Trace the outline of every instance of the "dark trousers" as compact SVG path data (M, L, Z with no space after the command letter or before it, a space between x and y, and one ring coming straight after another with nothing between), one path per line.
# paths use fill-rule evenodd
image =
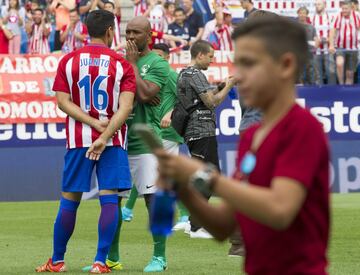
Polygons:
M60 40L60 31L57 30L55 33L54 49L54 51L58 51L61 50L62 46L62 44Z
M217 167L220 172L218 153L217 148L217 141L215 136L211 137L208 137L193 141L189 141L187 144L192 158L195 158L207 163L211 163ZM191 231L196 231L202 227L195 221L191 215L190 217ZM200 192L203 195L204 199L205 197L208 201L212 194Z

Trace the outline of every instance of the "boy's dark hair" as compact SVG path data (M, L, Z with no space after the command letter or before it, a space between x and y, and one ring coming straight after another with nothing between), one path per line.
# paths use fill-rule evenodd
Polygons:
M161 50L162 51L168 55L170 54L170 50L168 45L164 43L157 43L159 44L154 44L153 47L153 49L157 50Z
M99 38L103 37L106 33L106 32L109 28L110 27L114 27L114 14L108 11L104 10L96 10L91 12L90 12L86 19L86 24L90 37Z
M108 4L112 5L113 9L115 9L115 4L114 3L110 1L107 1L103 3L105 4L103 5Z
M168 7L172 5L176 6L176 4L172 2L167 2L164 4L164 8L166 9L170 8Z
M40 8L35 8L37 9L32 10L32 14L33 14L37 11L39 11L43 14L44 14L44 10Z
M276 17L280 16L275 13L269 11L263 10L257 10L249 14L248 19L249 20L253 18L264 17L266 16L271 17Z
M177 12L183 12L181 13L185 14L185 12L183 8L179 7L174 10L174 14Z
M78 8L74 8L70 10L69 9L69 13L75 12L79 15L80 15L79 10Z
M251 36L261 39L264 43L264 45L269 54L275 59L280 58L284 53L291 52L296 56L297 66L297 73L300 74L304 68L308 58L308 47L305 29L301 24L293 20L290 20L280 16L264 16L262 17L252 18L239 25L234 31L232 35L232 39L235 40L242 37Z
M190 51L192 60L193 59L195 59L198 55L200 53L205 54L209 53L212 48L213 50L213 46L208 41L202 40L198 40L192 45Z

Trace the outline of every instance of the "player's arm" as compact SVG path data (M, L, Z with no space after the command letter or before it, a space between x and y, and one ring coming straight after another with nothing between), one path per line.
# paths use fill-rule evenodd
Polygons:
M65 92L57 91L56 94L57 102L59 109L77 121L84 123L95 129L99 132L103 132L108 123L108 121L101 121L96 119L92 117L86 113L77 105L71 100L71 97L69 93Z
M173 35L167 34L163 34L163 39L164 39L170 42L170 43L173 42L178 42L182 44L182 45L186 45L188 44L186 40L185 40L180 37L175 36Z
M215 182L214 192L225 200L236 210L256 221L260 223L268 226L276 230L284 230L289 227L299 212L306 198L307 192L303 184L290 178L280 177L274 178L270 188L259 187L254 185L241 184L237 181L223 176L220 176Z
M210 204L197 190L190 186L187 186L177 191L179 198L184 204L191 214L191 216L215 237L219 241L224 241L233 233L236 228L235 212L228 204L223 201L219 204ZM166 183L159 179L158 180L157 185L165 188Z
M126 52L126 58L131 64L134 70L136 80L137 92L136 94L138 102L147 103L151 102L153 98L157 96L160 91L161 87L157 84L151 81L142 78L138 69L136 63L139 57L139 52L135 43L131 41L127 41ZM162 80L160 81L165 81L168 76L168 69L167 71L167 75L161 75ZM155 72L158 73L160 72Z
M209 90L205 92L200 91L199 96L202 101L205 105L207 107L210 109L213 109L219 105L223 102L230 91L237 81L234 77L229 77L226 82L224 88L219 91L218 89L213 90ZM197 85L196 83L193 85Z
M120 106L118 110L113 116L110 121L109 124L106 129L99 137L103 139L107 142L115 133L117 131L121 128L130 114L133 108L135 93L133 92L127 91L123 91L125 92L121 92L119 99L119 106Z
M112 117L108 125L103 133L99 137L97 140L95 140L86 153L86 157L92 160L99 160L101 154L105 149L108 141L122 126L125 122L132 110L135 94L134 92L129 91L121 92L119 99L119 105L121 106L118 110Z
M165 178L171 176L178 184L178 193L179 197L184 203L191 213L205 228L219 240L224 240L228 235L232 233L234 220L233 212L237 211L260 223L268 226L276 230L282 230L287 228L292 222L298 213L302 206L307 194L305 187L301 183L289 178L274 178L270 188L260 187L246 184L242 184L238 181L220 175L215 172L212 178L213 188L214 192L226 201L228 207L222 206L221 214L215 207L206 206L207 203L195 189L189 185L190 177L198 170L204 168L204 164L195 160L181 156L173 156L163 151L155 153L159 159L160 174ZM221 222L213 221L215 214L217 219L222 215L228 215L225 217L221 217ZM224 223L224 232L222 232L221 223Z

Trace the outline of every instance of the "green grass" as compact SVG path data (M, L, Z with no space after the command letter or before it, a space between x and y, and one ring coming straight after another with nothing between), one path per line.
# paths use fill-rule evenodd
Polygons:
M43 263L51 255L52 245L52 228L58 205L58 202L27 202L25 203L0 203L0 274L17 275L34 274L33 270L39 264ZM178 232L169 239L167 250L169 269L165 274L227 274L240 274L241 260L227 257L228 243L220 244L213 241L189 239L184 233ZM334 195L332 201L333 205L332 232L330 248L330 274L359 274L360 266L360 221L359 217L360 203L360 194L349 194L347 195ZM98 201L83 201L80 207L75 232L68 246L68 252L66 258L68 267L70 271L66 274L85 274L79 271L81 267L91 263L95 254L97 238L97 220L99 212ZM150 258L152 253L151 236L146 230L146 214L143 200L139 200L135 210L135 219L130 223L125 223L122 230L121 241L122 259L125 269L113 274L142 274L142 270Z

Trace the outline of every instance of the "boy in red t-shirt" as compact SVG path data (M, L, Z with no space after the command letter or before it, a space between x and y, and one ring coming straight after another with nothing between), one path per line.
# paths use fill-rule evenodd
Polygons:
M239 146L235 172L233 179L220 175L212 166L184 157L170 155L161 150L157 151L161 178L158 185L169 188L164 179L171 178L175 180L179 197L195 218L218 240L225 240L239 223L246 249L245 270L248 274L313 274L320 275L327 274L327 251L329 232L329 153L327 141L321 125L309 112L297 105L295 101L296 95L295 82L306 62L308 52L305 31L298 23L279 17L253 18L242 24L234 31L236 76L238 80L240 93L245 105L260 109L263 114L263 122L250 128L243 135ZM221 205L210 205L196 190L212 189L222 200Z

